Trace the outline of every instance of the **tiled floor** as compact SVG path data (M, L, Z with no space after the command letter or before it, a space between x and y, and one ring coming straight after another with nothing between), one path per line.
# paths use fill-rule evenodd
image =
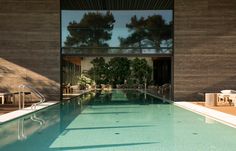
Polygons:
M205 106L205 102L193 102L193 103L198 105L207 107L208 108L223 112L228 114L235 115L236 117L236 107L227 105L221 105L212 107L208 106Z

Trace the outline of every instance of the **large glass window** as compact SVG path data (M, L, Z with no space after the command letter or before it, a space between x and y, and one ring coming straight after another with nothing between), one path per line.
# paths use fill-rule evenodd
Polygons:
M162 10L158 11L156 10L134 11L120 11L62 11L62 53L65 54L172 54L173 38L173 29L172 10Z
M173 1L159 1L151 0L145 1L121 0L112 2L108 1L83 1L63 0L61 14L61 46L62 58L64 63L63 70L63 93L70 93L65 96L82 91L95 89L99 90L114 89L145 89L149 92L166 98L171 96L172 70L173 34ZM74 91L67 91L72 89Z

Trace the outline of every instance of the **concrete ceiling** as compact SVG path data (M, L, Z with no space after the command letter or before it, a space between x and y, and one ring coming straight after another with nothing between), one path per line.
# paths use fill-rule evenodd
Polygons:
M61 0L61 9L64 10L169 10L173 9L173 0Z

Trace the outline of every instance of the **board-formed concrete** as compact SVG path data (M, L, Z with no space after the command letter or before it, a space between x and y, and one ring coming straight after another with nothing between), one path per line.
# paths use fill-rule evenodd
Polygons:
M175 46L173 80L174 78L174 94L175 100L195 100L202 99L202 92L218 91L222 89L236 89L236 0L175 0L174 13L174 28L175 32L174 39ZM30 84L38 89L49 98L59 99L60 63L60 0L0 0L0 18L1 22L0 27L0 92L6 92L17 91L17 86L23 83Z
M175 47L174 52L174 94L175 100L183 100L190 101L202 100L204 92L218 92L223 89L236 89L236 14L236 1L234 0L180 0L175 0L174 15L174 43Z
M59 100L60 88L59 84L60 78L60 0L0 0L0 72L0 92L13 92L18 91L17 85L22 84L29 84L38 89L41 93L45 94L48 99L53 100Z

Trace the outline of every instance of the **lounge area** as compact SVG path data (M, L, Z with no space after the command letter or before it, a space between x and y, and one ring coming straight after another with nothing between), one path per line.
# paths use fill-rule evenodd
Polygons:
M221 90L220 93L205 93L205 105L208 106L232 106L236 107L236 91L234 90Z
M203 101L193 101L192 104L198 105L204 107L218 111L231 115L236 116L236 91L234 90L221 90L220 92L216 93L205 93L205 100Z
M29 107L35 104L40 104L40 103L45 101L45 98L40 92L28 85L21 85L18 87L19 91L14 90L9 92L1 92L0 95L0 115L3 114L18 110L23 109L27 107Z
M11 92L13 93L8 92L6 93L0 93L1 102L0 107L0 115L8 113L19 109L19 92ZM27 107L31 106L31 105L36 102L34 101L33 101L31 92L25 92L24 95L25 93L25 98L26 100L24 106Z
M216 106L205 106L205 103L206 102L195 102L193 103L200 106L204 106L211 109L212 109L225 113L236 116L236 107L227 105L223 105L219 106L220 105Z

